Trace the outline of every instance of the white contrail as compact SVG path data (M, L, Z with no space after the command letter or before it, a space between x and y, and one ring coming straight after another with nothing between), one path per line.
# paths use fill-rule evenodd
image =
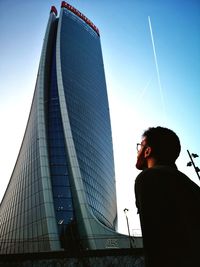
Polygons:
M142 90L142 91L136 99L137 99L137 105L140 105L143 98L146 92L149 87L152 80L152 77L151 77L148 82L147 82L145 86Z
M166 117L165 106L163 93L163 89L161 83L159 69L157 59L156 51L154 41L153 33L151 23L150 16L148 16L149 27L150 31L152 44L154 56L155 63L156 67L158 82L160 93L161 100L163 108L163 112L166 119Z

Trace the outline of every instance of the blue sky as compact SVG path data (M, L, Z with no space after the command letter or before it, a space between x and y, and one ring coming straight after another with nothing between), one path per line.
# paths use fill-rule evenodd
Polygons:
M129 211L130 230L139 228L139 220L136 212L134 194L134 181L139 171L135 170L136 150L136 145L140 140L141 135L146 128L159 125L171 128L179 135L182 145L181 155L177 162L178 168L189 176L195 182L200 185L198 178L193 169L186 167L188 160L187 149L200 155L200 144L199 140L200 126L199 120L200 116L200 11L200 1L183 1L171 0L167 1L149 0L103 0L99 1L89 0L69 0L68 2L79 10L86 16L99 28L101 39L110 108L114 149L118 204L119 232L127 233L126 221L123 209L128 207ZM14 166L24 133L34 90L43 39L51 6L56 5L59 14L61 1L49 0L42 1L36 0L11 2L6 0L0 0L1 15L0 20L1 29L0 46L0 121L1 125L0 140L0 175L1 179L0 200L5 190ZM155 46L159 75L156 68L153 41ZM150 31L148 16L150 18L153 35L153 40ZM197 157L194 162L200 167L200 161Z

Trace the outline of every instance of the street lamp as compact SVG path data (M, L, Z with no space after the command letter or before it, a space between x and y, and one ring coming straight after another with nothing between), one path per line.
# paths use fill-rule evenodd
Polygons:
M197 175L200 181L200 177L199 174L200 170L197 166L196 167L194 162L192 158L192 157L195 158L200 157L198 155L194 153L190 154L189 150L187 150L189 156L191 161L187 163L187 166L190 166L188 167L193 166Z
M131 249L132 247L131 239L130 232L129 223L127 213L129 211L126 207L124 210L124 211L126 218L128 231L130 246Z

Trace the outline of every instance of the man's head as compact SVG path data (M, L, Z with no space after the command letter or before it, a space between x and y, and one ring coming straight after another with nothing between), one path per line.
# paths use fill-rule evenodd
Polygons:
M148 129L143 133L142 137L142 141L140 145L140 149L138 149L138 154L136 166L139 170L142 170L149 167L151 165L169 165L174 164L180 153L181 147L180 142L178 137L172 130L162 127L158 126L160 127L152 127Z

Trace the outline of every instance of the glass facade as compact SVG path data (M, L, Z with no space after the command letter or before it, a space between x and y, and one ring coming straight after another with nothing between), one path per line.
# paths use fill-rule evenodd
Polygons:
M27 126L21 148L9 183L0 207L0 253L5 254L77 249L81 239L89 239L85 248L97 249L101 248L119 247L115 231L117 220L116 193L112 141L108 101L99 33L97 28L81 13L66 3L62 4L60 17L56 18L55 7L51 11L43 45L34 96ZM130 244L126 237L123 244ZM112 235L116 239L109 239ZM100 242L96 242L99 237Z
M15 166L5 193L0 206L0 254L25 253L56 250L60 249L60 243L58 235L58 230L56 225L55 214L53 203L53 196L50 178L48 153L46 139L45 100L44 102L45 89L44 87L47 71L45 66L49 43L53 25L55 21L55 15L51 13L48 24L44 41L33 100L29 117L24 137Z
M69 11L66 8L63 13L61 32L61 65L65 97L73 139L84 185L89 205L93 213L96 217L100 221L107 226L114 229L116 220L116 199L114 169L112 142L109 112L105 78L101 48L99 36L85 22Z
M76 224L73 203L70 183L69 178L68 162L67 157L62 123L61 116L57 84L56 67L56 55L55 44L52 50L52 57L50 73L50 77L49 90L47 96L47 103L48 103L46 115L47 121L48 143L48 147L51 179L53 195L53 199L56 219L60 238L62 247L66 248L71 246L71 241L75 236L74 229Z

